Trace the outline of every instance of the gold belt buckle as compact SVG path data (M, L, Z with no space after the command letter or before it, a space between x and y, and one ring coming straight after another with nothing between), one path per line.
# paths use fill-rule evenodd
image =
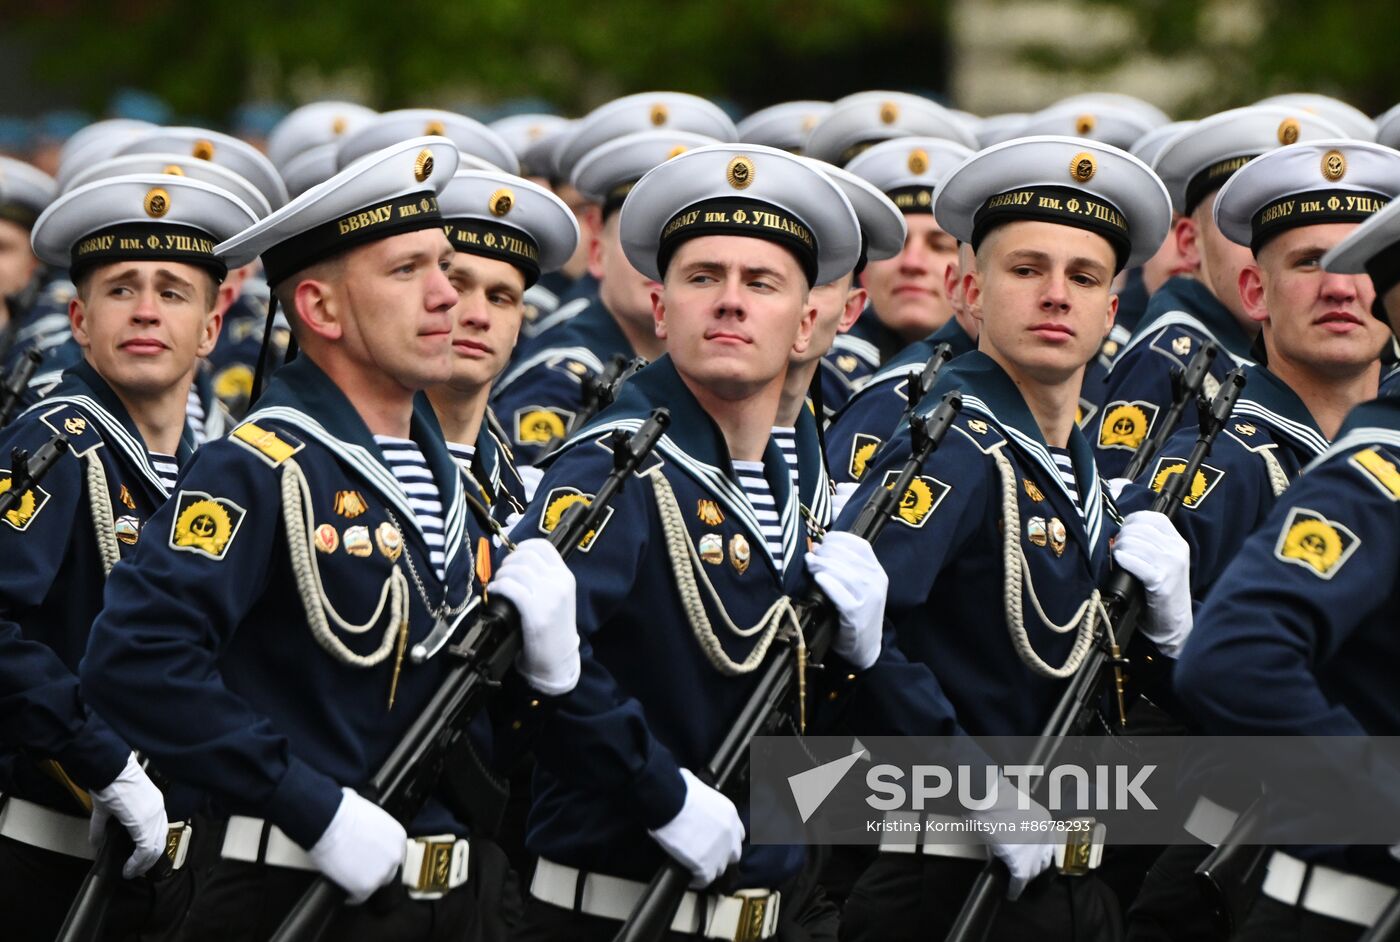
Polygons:
M761 895L741 896L742 904L733 942L759 942L764 938L763 931L765 926L768 907L772 897L772 893L765 893Z
M419 873L414 888L414 892L446 894L450 889L450 878L456 839L443 841L427 840L418 840L424 849Z
M1097 865L1094 856L1096 837L1100 836L1102 825L1097 825L1093 817L1070 819L1069 820L1081 823L1082 827L1065 831L1063 859L1058 868L1061 874L1067 876L1084 876Z
M171 822L168 828L165 845L165 855L170 860L172 869L178 870L182 867L186 859L192 834L192 826L183 822Z

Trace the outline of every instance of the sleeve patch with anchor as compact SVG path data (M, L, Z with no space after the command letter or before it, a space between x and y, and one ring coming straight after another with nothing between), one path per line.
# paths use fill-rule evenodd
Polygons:
M221 561L236 536L247 511L231 501L198 491L181 491L178 496L169 542L171 548L178 551L197 553Z

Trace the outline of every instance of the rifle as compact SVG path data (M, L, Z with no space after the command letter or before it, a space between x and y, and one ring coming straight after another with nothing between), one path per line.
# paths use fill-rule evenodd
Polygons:
M1173 401L1162 421L1154 432L1147 436L1138 448L1121 476L1129 480L1136 480L1152 458L1156 456L1179 425L1187 405L1198 400L1211 364L1218 353L1218 346L1212 340L1199 348L1183 371L1173 368L1172 375L1174 394Z
M750 746L756 736L775 733L787 722L797 704L799 734L805 733L805 719L800 715L805 697L805 665L799 658L770 657L752 694L701 774L701 778L722 791L747 777ZM849 531L873 544L898 509L900 500L930 454L939 446L962 406L958 392L948 392L930 415L915 414L910 421L913 450L891 488L876 487ZM674 860L669 860L651 881L613 942L657 942L665 936L691 880L691 872ZM838 614L815 584L810 584L799 603L801 632L814 665L821 663L836 635Z
M95 942L102 939L108 908L117 887L121 884L123 863L133 853L134 843L126 829L113 817L107 821L104 838L56 937L56 942ZM145 874L148 879L157 880L172 872L171 846L168 842L166 851ZM151 769L147 768L148 776L162 788L164 783Z
M29 348L7 376L0 387L0 426L7 425L20 398L43 359L43 355L37 349Z
M634 374L646 365L646 361L639 357L628 359L621 353L613 355L602 373L583 379L583 405L571 420L564 435L551 440L540 460L550 456L562 448L572 435L585 426L600 412L614 402L622 386Z
M1109 575L1101 594L1113 633L1100 637L1068 684L1026 764L1048 767L1065 738L1082 734L1092 720L1101 687L1111 671L1114 679L1113 689L1118 705L1121 726L1125 721L1123 669L1128 663L1121 653L1133 638L1144 611L1145 593L1140 582L1125 570L1117 569ZM1150 509L1172 518L1180 508L1194 478L1227 421L1246 381L1242 369L1232 369L1211 403L1200 402L1201 421L1197 440L1180 475L1169 476ZM990 857L974 884L945 942L982 942L989 933L1009 883L1009 873L1002 863Z
M38 485L69 447L68 435L57 433L31 457L26 449L15 447L11 453L11 464L12 468L9 486L0 496L0 516L10 513L26 492Z
M508 600L493 596L461 642L448 650L457 660L440 687L369 782L358 791L405 824L413 819L437 784L446 756L467 732L467 725L509 669L521 647L519 613ZM614 431L611 440L615 466L586 507L581 501L568 509L548 538L565 560L600 522L614 496L645 459L670 423L669 411L657 407L636 432ZM273 942L313 942L321 937L347 897L344 890L323 876L317 876L272 936Z
M1195 871L1198 886L1204 897L1210 901L1216 918L1231 935L1242 926L1263 882L1270 846L1257 843L1256 837L1263 819L1265 798L1255 800L1239 817L1225 838L1197 867Z
M914 415L917 406L932 389L942 368L953 358L951 345L944 341L936 347L909 391L909 407L906 414L910 416Z

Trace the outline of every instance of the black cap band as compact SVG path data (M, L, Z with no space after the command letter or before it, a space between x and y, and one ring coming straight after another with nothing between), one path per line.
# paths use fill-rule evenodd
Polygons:
M606 220L612 214L620 210L627 197L635 186L638 180L631 180L612 187L607 193L602 203L601 212L601 219Z
M1326 189L1292 194L1268 203L1251 218L1251 250L1257 255L1261 247L1283 231L1304 226L1334 223L1354 223L1363 221L1386 206L1390 198L1378 193L1336 189Z
M680 244L692 238L708 235L728 235L758 238L773 242L789 250L796 258L810 285L817 285L818 249L815 237L810 228L790 212L772 204L750 199L720 197L695 204L672 217L662 230L657 259L659 272L664 276L671 258Z
M1122 213L1105 200L1079 189L1057 186L1032 186L1002 193L989 198L975 215L971 243L975 252L987 234L997 227L1011 222L1031 220L1045 221L1087 230L1105 238L1113 248L1116 256L1116 271L1121 271L1131 253L1128 224Z
M39 216L39 211L31 206L15 202L8 202L0 201L0 220L7 221L26 229L32 229Z
M192 226L151 223L128 223L97 230L75 243L71 250L70 277L75 281L97 266L123 261L172 261L193 265L209 271L217 281L222 281L227 274L227 267L224 261L215 255L216 239L208 233Z
M266 250L262 255L268 283L275 286L290 276L316 263L358 246L403 233L443 226L436 196L433 191L421 191L392 199L361 209L297 234Z
M538 244L520 229L495 223L476 217L446 219L443 227L448 240L457 251L504 261L520 269L524 275L527 288L535 284L540 276L539 256L540 252Z
M904 213L932 213L933 187L922 185L911 185L899 187L886 191L886 196Z
M1189 216L1201 202L1212 193L1220 189L1233 174L1258 155L1251 154L1231 157L1215 162L1195 174L1188 182L1185 193L1184 214Z

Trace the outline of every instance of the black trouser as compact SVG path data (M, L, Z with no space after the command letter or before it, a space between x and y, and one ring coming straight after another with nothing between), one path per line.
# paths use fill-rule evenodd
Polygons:
M92 862L46 850L0 837L0 937L7 942L53 942ZM151 942L171 938L195 891L194 863L195 847L191 847L186 866L157 880L146 878L119 881L105 917L103 938L109 942Z
M801 874L780 890L781 896L778 922L774 938L780 942L837 942L838 910L827 899L817 880L824 860L816 848L811 847L807 865ZM516 942L611 942L623 925L618 921L592 916L553 906L534 898L527 893L523 925L515 937ZM663 938L668 942L692 942L699 936L669 932Z
M1254 904L1243 928L1232 938L1232 942L1353 942L1361 937L1365 930L1360 926L1308 912L1298 907L1290 906L1262 895Z
M1228 929L1216 914L1214 905L1204 894L1195 870L1213 850L1208 844L1168 846L1151 866L1137 898L1128 909L1126 917L1128 942L1198 942L1226 942Z
M343 942L506 942L520 915L519 886L500 848L484 839L471 841L468 881L438 900L413 900L399 883L383 888L362 905L342 908L323 938ZM310 872L221 859L206 880L185 919L179 938L193 942L262 942L270 937L316 875Z
M923 854L882 853L856 883L841 915L841 942L925 942L944 939L955 921L983 865L980 861ZM1121 921L1113 892L1094 876L1064 877L1050 872L1035 880L1015 903L1003 901L988 939L1022 941L1028 939L1116 942L1122 936Z

